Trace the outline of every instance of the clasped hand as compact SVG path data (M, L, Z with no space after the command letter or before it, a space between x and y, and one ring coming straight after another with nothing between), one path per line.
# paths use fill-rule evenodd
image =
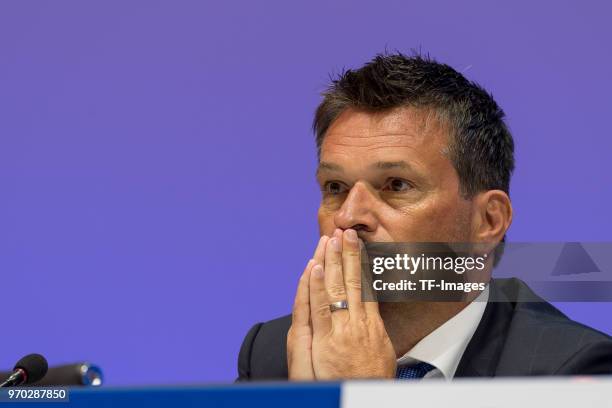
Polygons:
M378 302L361 302L361 277L360 244L356 231L352 229L344 231L337 229L331 237L324 236L320 239L313 258L309 261L300 279L293 308L292 323L288 333L287 344L289 380L327 380L353 378L395 378L396 360L395 352L379 312ZM347 301L349 309L330 311L330 304L339 301Z

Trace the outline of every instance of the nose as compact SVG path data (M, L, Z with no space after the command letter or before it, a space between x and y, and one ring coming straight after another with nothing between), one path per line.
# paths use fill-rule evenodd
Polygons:
M377 200L376 192L366 183L359 181L353 185L339 210L335 213L334 220L336 227L345 230L351 228L357 231L368 232L373 232L377 229L378 222L374 211Z

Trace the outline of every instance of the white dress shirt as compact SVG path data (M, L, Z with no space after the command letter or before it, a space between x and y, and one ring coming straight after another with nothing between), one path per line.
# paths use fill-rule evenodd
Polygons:
M430 364L436 368L427 373L424 378L444 378L448 380L453 378L462 356L479 324L487 304L489 289L488 284L486 289L473 301L461 311L425 337L397 361L398 366L423 362Z

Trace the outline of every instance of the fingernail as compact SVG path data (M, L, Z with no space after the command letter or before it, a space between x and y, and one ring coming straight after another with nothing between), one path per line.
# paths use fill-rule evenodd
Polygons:
M323 278L324 272L323 267L320 265L315 265L312 270L312 272L316 278Z
M357 235L356 231L352 229L349 229L345 231L346 239L351 242L357 242Z
M332 249L337 252L340 252L341 250L340 246L340 242L338 238L335 237L331 239L330 244L332 245Z

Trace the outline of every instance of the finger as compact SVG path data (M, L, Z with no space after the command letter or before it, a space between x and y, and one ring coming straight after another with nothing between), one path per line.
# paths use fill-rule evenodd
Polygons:
M342 250L342 230L337 229L334 233L327 245L325 255L325 284L327 291L329 303L331 303L348 300L344 282L343 273ZM344 322L348 317L348 311L344 310L337 310L332 313L332 322Z
M361 301L364 308L367 318L376 317L381 318L379 308L379 304L376 298L376 294L372 292L372 286L365 288L369 291L369 295L366 295L366 299L372 299L367 301ZM364 257L364 261L367 265L368 261L368 255L366 250L363 241L359 239L360 257ZM364 285L371 285L372 281L367 279L368 275L366 273L366 281L361 283Z
M294 380L314 380L314 372L312 364L312 328L310 322L310 275L313 267L316 263L315 259L322 260L326 243L329 238L326 236L322 236L315 250L314 258L309 261L302 274L299 281L293 308L292 323L287 339L287 354L289 375L289 379Z
M344 280L343 284L345 289L349 308L349 316L352 318L363 318L366 312L361 298L361 266L360 247L358 237L356 231L352 229L348 229L343 233L342 256L342 269Z
M314 262L312 266L316 265L317 264L322 266L320 267L323 267L325 260L325 249L330 237L323 235L320 239L314 254L313 258ZM310 288L309 290L309 298L310 296ZM312 323L311 321L310 324Z
M325 247L328 237L324 235L320 238L313 258L308 263L300 279L294 303L293 316L292 324L295 324L299 326L307 326L310 330L310 292L309 285L311 269L317 263L321 264L322 263Z
M323 235L320 239L314 254L313 258L314 262L324 266L324 260L325 250L329 237L325 235Z
M370 301L362 302L364 307L365 313L368 318L369 319L373 317L377 317L380 318L379 304L378 302L373 300L374 301Z
M300 278L294 302L292 318L292 326L299 327L308 327L310 330L309 320L310 322L310 311L309 282L311 269L315 262L312 258L308 263Z
M310 276L310 314L313 332L313 337L324 336L330 332L332 323L331 320L331 313L329 307L329 302L324 280L324 267L320 264L315 264L312 268Z
M289 379L294 380L309 380L314 379L314 374L311 351L312 345L312 330L310 324L309 283L311 270L315 260L310 259L300 279L297 290L293 308L292 323L287 339L287 349L288 369Z

